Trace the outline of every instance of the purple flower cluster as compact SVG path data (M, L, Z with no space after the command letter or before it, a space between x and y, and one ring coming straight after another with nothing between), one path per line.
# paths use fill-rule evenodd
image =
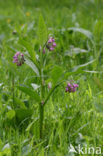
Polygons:
M74 84L68 83L66 87L66 92L70 92L68 93L75 92L77 90L75 89L79 87L78 84Z
M46 47L50 50L48 51L53 51L54 50L56 46L55 39L52 37L50 37L48 41Z
M13 63L16 63L17 66L22 66L20 65L24 64L25 58L24 60L24 55L22 53L18 52L17 51L13 58Z

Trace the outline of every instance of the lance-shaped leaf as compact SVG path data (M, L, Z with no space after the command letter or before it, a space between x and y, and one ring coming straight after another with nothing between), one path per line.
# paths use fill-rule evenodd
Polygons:
M37 118L34 119L36 120L34 120L30 123L26 129L26 131L30 131L31 128L34 124L39 118L38 116Z
M68 31L72 31L81 33L91 40L93 39L93 36L91 32L82 28L70 27L72 28L68 28Z
M25 63L35 72L38 77L39 75L39 71L37 67L34 63L34 62L29 59L26 57L25 58Z
M89 65L93 63L93 62L97 60L93 60L91 61L84 64L79 65L71 69L71 70L64 73L64 78L66 78L71 75L83 73L86 73L86 71L82 69ZM96 73L96 70L95 72L91 71L87 73Z
M95 61L97 60L93 60L84 64L79 65L73 68L72 71L74 71L74 72L82 69L87 66L91 64Z
M29 54L32 60L35 61L36 59L36 55L32 45L23 39L19 39L19 43L24 47L25 47Z
M23 92L28 95L35 100L35 101L40 102L40 97L37 92L26 86L18 86L18 89L22 91Z
M90 74L102 73L99 71L95 71L83 70L85 73L92 73Z
M47 30L46 25L42 16L41 14L39 17L38 33L38 36L41 47L42 46L46 43L47 39Z
M87 66L91 64L95 61L97 60L93 60L84 64L82 64L78 66L77 66L72 70L75 71L82 69Z
M74 48L69 49L71 50L66 51L64 55L67 56L71 57L75 54L76 55L81 54L85 54L89 53L89 51L84 49L78 48L72 47Z

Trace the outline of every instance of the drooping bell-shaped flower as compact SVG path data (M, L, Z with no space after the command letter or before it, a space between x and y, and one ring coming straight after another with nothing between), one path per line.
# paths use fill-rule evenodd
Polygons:
M50 50L48 51L53 51L54 50L56 46L55 39L52 37L51 36L48 40L46 47Z
M13 57L13 63L16 63L17 66L22 66L20 65L24 64L25 60L24 58L24 54L20 53L21 52L16 52L16 53Z
M66 90L64 91L71 93L71 92L75 92L77 90L75 89L79 87L78 84L76 84L72 83L74 84L68 83L66 87Z

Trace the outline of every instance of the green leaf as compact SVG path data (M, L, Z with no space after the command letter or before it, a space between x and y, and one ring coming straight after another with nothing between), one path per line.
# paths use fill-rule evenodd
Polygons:
M14 98L14 104L17 108L18 105L20 108L26 108L25 103L24 105L24 101L23 103L19 98L15 97Z
M19 43L24 47L26 48L26 49L29 53L32 60L35 61L36 59L36 55L32 46L32 45L23 39L19 39Z
M23 146L21 155L26 156L30 156L30 154L32 150L32 145L30 144L26 144L28 145Z
M35 101L40 102L40 97L37 93L37 92L26 86L18 86L18 89L22 91L23 92L28 95L35 100Z
M93 36L91 32L82 28L70 27L72 28L68 28L69 31L80 32L81 33L91 40L93 39Z
M33 125L35 121L34 121L30 123L26 129L26 131L30 131L30 130Z
M102 73L98 71L94 71L82 70L86 73L92 73L90 74L94 73L92 74L98 73Z
M28 118L32 116L33 112L33 110L31 109L23 109L19 108L21 109L17 109L15 110L16 114L16 117L19 118L17 119L21 121L25 119L26 118Z
M4 83L0 83L0 88L3 84Z
M96 20L96 23L94 27L94 36L97 42L100 42L100 40L103 40L103 21L102 20L98 20L97 22Z
M30 123L26 129L26 131L30 131L30 130L33 125L39 118L38 117L36 118Z
M57 88L61 85L62 82L61 82L57 84L51 89L44 102L44 106L46 104L52 94L55 90Z
M74 53L76 55L81 54L85 54L90 52L84 49L74 47L70 49L71 50L66 51L64 55L67 56L73 57Z
M57 66L54 66L51 72L51 77L54 84L55 84L60 80L63 73L63 69L60 67L56 65Z
M64 79L68 79L67 78L72 75L84 73L84 71L82 70L78 70L74 72L68 72L64 73Z
M93 71L87 71L82 69L89 65L93 63L93 62L97 60L93 60L84 64L79 65L75 67L72 69L70 70L72 71L66 72L65 71L64 75L65 80L68 76L76 74L85 73L96 73L96 70L95 72Z
M99 88L99 89L103 91L103 83L98 77L94 77L94 81L95 83Z
M31 87L32 86L34 90L37 90L40 86L34 83L31 83Z
M102 113L103 115L103 105L101 104L95 103L96 110L100 113Z
M34 61L33 63L30 59L26 58L25 59L25 63L35 72L38 77L39 75L39 71L37 67L34 63Z
M39 17L38 33L38 36L41 47L42 46L47 42L47 30L46 25L42 16L41 14Z
M44 156L44 149L43 147L40 151L39 155L37 156Z
M11 119L15 117L15 111L13 110L9 110L6 114L7 118L11 120Z
M7 145L6 143L2 149L2 154L0 151L0 156L11 156L11 151L10 144L8 142Z
M97 60L93 60L84 64L79 65L73 68L72 71L74 71L74 72L82 69L87 66L91 64L95 61Z
M94 98L94 104L96 108L96 109L98 112L103 114L103 97L101 96L96 97L98 98Z

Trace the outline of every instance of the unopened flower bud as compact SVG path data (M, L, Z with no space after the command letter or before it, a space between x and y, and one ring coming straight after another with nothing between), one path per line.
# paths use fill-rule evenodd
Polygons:
M43 54L45 54L46 50L45 52L45 48L43 48Z

